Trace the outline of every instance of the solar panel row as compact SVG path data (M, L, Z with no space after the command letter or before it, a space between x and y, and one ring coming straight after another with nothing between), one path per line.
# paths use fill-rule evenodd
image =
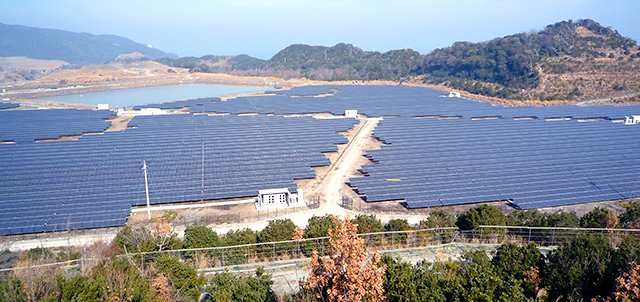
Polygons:
M383 120L374 133L388 144L377 150L368 151L366 155L378 164L364 165L361 171L368 173L368 177L352 178L349 183L370 202L405 199L410 208L428 207L505 200L512 200L522 209L567 205L640 196L640 154L636 151L640 146L640 128L628 126L619 123L533 120L521 121L504 119L498 120L477 120L461 119L453 120L396 118Z
M55 109L53 110L22 110L0 111L0 141L12 141L20 144L33 142L40 139L57 139L63 136L76 136L85 133L92 133L103 132L111 125L105 120L115 114L111 111L107 110L87 110L65 109Z
M255 196L259 189L280 188L285 187L295 192L298 188L293 179L314 178L316 173L309 167L327 165L329 161L321 152L337 151L335 144L347 142L338 132L347 130L353 126L354 120L341 119L319 120L310 117L298 118L247 116L164 115L166 116L137 116L130 122L138 127L121 132L108 132L101 135L85 136L77 141L64 141L51 143L0 145L0 178L2 182L0 193L0 234L4 235L124 225L131 206L146 205L142 162L147 161L151 204L155 204Z
M572 106L538 107L505 107L477 101L465 99L442 97L445 93L427 88L399 86L315 86L297 87L290 90L276 91L274 95L243 97L227 101L221 101L209 99L187 101L195 105L191 106L191 113L210 112L240 114L246 113L279 114L320 113L327 112L338 115L343 115L345 110L354 109L368 116L426 117L430 116L475 118L490 117L519 118L523 117L550 118L563 118L586 119L590 118L621 119L628 115L640 113L640 106L588 106L584 107ZM180 107L184 102L161 104L166 107ZM313 97L322 94L333 93L335 88L336 94L320 97Z
M19 107L19 104L14 103L0 102L0 110L15 108Z

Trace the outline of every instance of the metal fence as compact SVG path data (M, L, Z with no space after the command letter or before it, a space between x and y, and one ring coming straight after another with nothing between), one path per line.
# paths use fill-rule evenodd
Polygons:
M568 228L518 227L512 226L481 226L475 230L462 231L454 227L401 231L358 234L360 238L364 239L364 245L371 251L376 250L383 253L406 250L410 254L412 249L419 248L433 248L446 246L454 244L460 245L462 250L473 248L473 244L490 245L497 245L509 242L519 244L533 243L540 247L554 247L582 235L589 235L600 234L609 238L614 245L629 237L635 240L640 240L640 229L614 229ZM307 239L217 247L158 251L120 255L117 257L128 257L143 269L155 260L164 257L172 257L189 264L197 269L218 268L309 258L314 250L321 256L326 256L330 248L329 237ZM0 270L4 272L27 269L32 267L15 267ZM70 262L84 263L103 259L84 259L71 260ZM49 266L63 266L71 263L67 262L45 264Z
M630 237L635 240L640 240L640 229L619 229L591 228L533 227L509 226L482 226L473 230L459 232L459 240L465 240L469 242L475 241L485 243L495 243L500 244L508 242L520 243L521 244L534 243L539 246L557 246L580 235L589 235L600 234L608 237L613 244L619 244L625 237Z
M205 215L196 215L183 213L172 222L176 225L180 225L185 227L194 224L212 225L233 224L245 224L279 218L292 214L304 212L320 208L319 200L309 200L305 206L270 209L255 211L238 210L236 205L215 206L215 211L210 211ZM249 204L244 204L240 206L254 206Z

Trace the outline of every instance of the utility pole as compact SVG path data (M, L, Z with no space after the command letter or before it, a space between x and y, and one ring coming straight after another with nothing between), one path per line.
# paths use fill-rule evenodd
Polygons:
M149 193L148 184L147 171L147 167L146 160L143 161L143 166L142 170L144 170L145 185L146 195L146 199L148 214L148 219L151 220L150 208Z

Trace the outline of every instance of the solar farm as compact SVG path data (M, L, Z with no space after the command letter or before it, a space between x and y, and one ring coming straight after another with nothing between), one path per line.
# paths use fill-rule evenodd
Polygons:
M332 164L324 153L339 151L337 145L349 142L341 133L352 128L360 121L346 118L319 119L311 116L287 116L320 113L339 115L354 109L367 117L384 117L372 135L384 144L381 149L365 152L371 163L360 167L363 176L350 178L347 184L367 202L403 201L409 209L498 201L507 201L522 209L549 207L638 197L640 191L640 125L627 125L619 122L627 116L640 114L640 106L613 106L503 107L466 99L443 97L443 92L417 87L393 86L309 86L226 100L211 98L138 106L133 109L148 108L175 109L190 107L191 114L135 116L124 131L104 132L111 124L107 121L115 112L104 110L0 110L0 186L0 235L7 235L122 226L126 224L132 207L146 205L143 162L148 165L150 204L165 204L255 197L261 189L288 188L292 193L299 189L295 180L316 178L314 168ZM49 141L65 136L82 136L75 140Z

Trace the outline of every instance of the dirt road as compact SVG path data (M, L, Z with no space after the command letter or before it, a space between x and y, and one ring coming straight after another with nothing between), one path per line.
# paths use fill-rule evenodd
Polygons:
M351 189L346 184L350 176L360 167L362 158L367 148L367 142L381 118L360 118L361 124L357 133L352 137L344 149L339 153L323 179L317 179L320 183L315 192L320 198L321 205L318 209L295 213L279 217L280 219L289 218L297 225L302 228L306 226L309 219L314 215L319 216L330 214L342 217L358 215L357 211L345 209L339 206L342 196ZM97 239L109 240L115 237L115 233L111 233L100 236L73 236L72 241L63 234L58 237L44 239L24 240L13 243L12 250L23 250L35 247L57 247L71 245L81 246L91 244ZM221 225L210 225L211 228L220 234L226 233L230 230L248 228L258 231L263 229L268 225L269 219L258 221L253 221L249 223L225 224ZM376 215L383 223L391 219L398 218L406 219L411 224L416 224L425 217L423 213L416 215ZM177 226L175 230L181 237L184 233L184 226Z

